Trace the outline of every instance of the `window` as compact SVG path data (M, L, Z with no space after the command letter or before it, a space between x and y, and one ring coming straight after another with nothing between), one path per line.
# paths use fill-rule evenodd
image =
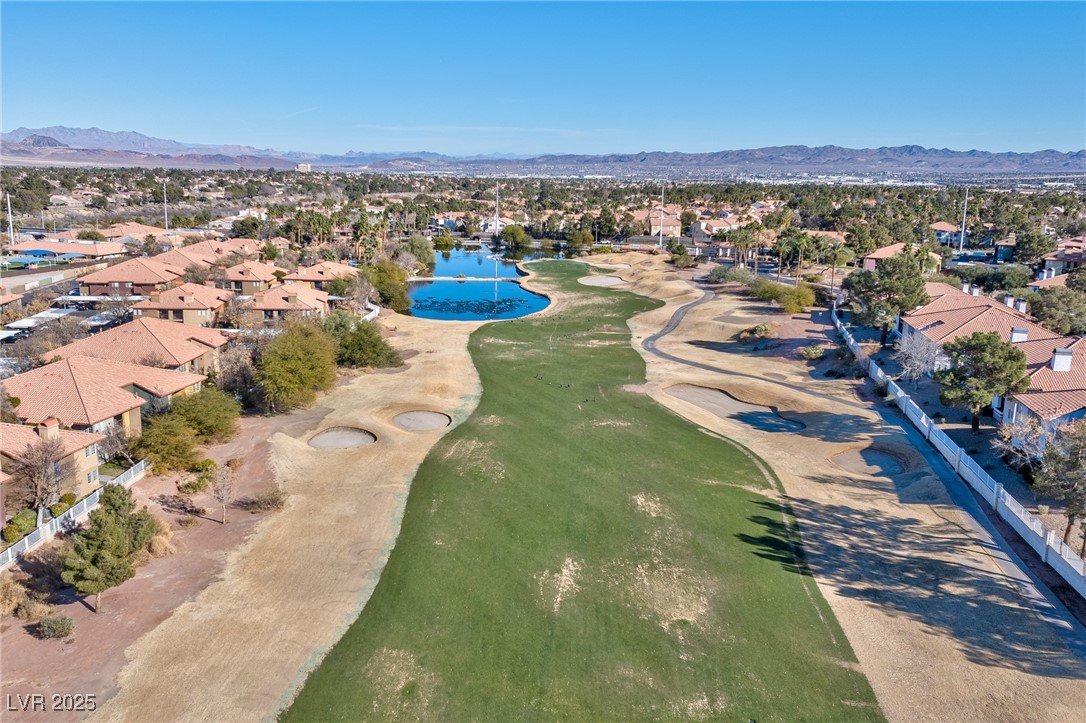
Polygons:
M87 474L87 481L88 485L93 483L92 474L93 473L89 472Z

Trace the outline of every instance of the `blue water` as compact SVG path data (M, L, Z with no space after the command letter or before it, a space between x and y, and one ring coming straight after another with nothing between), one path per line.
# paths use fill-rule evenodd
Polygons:
M410 315L426 318L445 320L492 320L517 318L541 310L550 303L546 297L530 292L514 281L462 281L440 280L415 282L409 285ZM491 270L494 262L490 260Z
M462 275L466 277L505 278L515 278L519 276L515 261L494 260L494 254L489 249L477 251L471 251L460 249L456 249L449 251L441 251L435 252L436 264L433 270L433 277L456 277Z

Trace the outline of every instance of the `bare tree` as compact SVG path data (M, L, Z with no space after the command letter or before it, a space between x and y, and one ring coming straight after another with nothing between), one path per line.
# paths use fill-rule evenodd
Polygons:
M920 379L935 370L943 352L939 344L920 333L911 333L902 337L898 343L898 349L893 353L893 358L902 364L902 376L913 381L915 386L919 386Z
M4 387L0 384L0 422L11 423L18 423L18 418L16 410L19 404L19 399L9 395Z
M1016 469L1026 468L1034 471L1039 469L1048 434L1038 418L1032 415L1022 415L1013 422L1001 424L992 443L993 447L1005 456Z
M107 296L97 303L97 307L100 312L110 315L114 321L122 321L129 315L131 303L123 296Z
M214 498L220 503L222 512L221 523L226 525L227 521L227 506L233 500L234 494L234 483L235 473L233 468L229 465L222 465L216 472L211 484L211 491Z
M1063 539L1064 544L1070 544L1074 525L1086 517L1086 421L1081 419L1061 426L1055 432L1045 447L1040 470L1036 480L1036 489L1043 494L1049 494L1064 503L1064 512L1067 518ZM1083 538L1081 555L1086 555L1086 538Z
M157 352L153 351L139 359L136 363L143 366L165 369L169 367L168 362Z
M21 491L26 502L35 509L42 509L58 499L63 478L60 466L63 456L63 444L59 438L39 440L36 444L28 444L24 452L17 456L13 468L17 478L21 480Z
M189 283L204 284L210 279L211 273L208 267L193 263L186 267L181 277L182 281Z
M253 387L255 383L255 371L253 363L253 351L244 345L236 344L221 352L219 360L219 372L217 378L217 385L220 389L236 394L244 393Z
M124 460L130 465L136 464L130 448L131 441L123 425L119 424L114 424L103 433L103 440L98 443L98 447L101 453L100 460L107 461L119 458Z

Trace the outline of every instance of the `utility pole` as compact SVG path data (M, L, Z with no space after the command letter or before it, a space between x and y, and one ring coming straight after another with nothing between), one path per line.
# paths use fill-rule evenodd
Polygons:
M662 247L663 243L663 228L664 206L664 193L665 181L661 186L661 195L659 217L659 235L658 248Z
M6 193L8 223L8 231L11 245L15 243L15 239L13 227L13 219L10 201L10 193Z
M960 234L959 251L959 255L964 254L964 244L966 233L966 218L969 195L969 189L966 188L965 200L963 206L963 211Z
M166 189L167 185L165 179L162 184L163 192L164 218L166 232L169 230L168 221L168 213L167 202Z

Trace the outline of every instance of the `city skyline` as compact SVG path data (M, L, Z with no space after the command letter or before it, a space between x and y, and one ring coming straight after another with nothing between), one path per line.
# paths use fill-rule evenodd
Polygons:
M1081 33L1086 13L1082 3L989 3L457 4L129 3L43 4L3 3L3 130L60 125L133 131L190 143L229 144L318 153L430 151L457 156L498 154L694 152L790 145L868 147L909 145L989 152L1086 149L1086 40ZM43 49L39 28L48 28L48 42Z

